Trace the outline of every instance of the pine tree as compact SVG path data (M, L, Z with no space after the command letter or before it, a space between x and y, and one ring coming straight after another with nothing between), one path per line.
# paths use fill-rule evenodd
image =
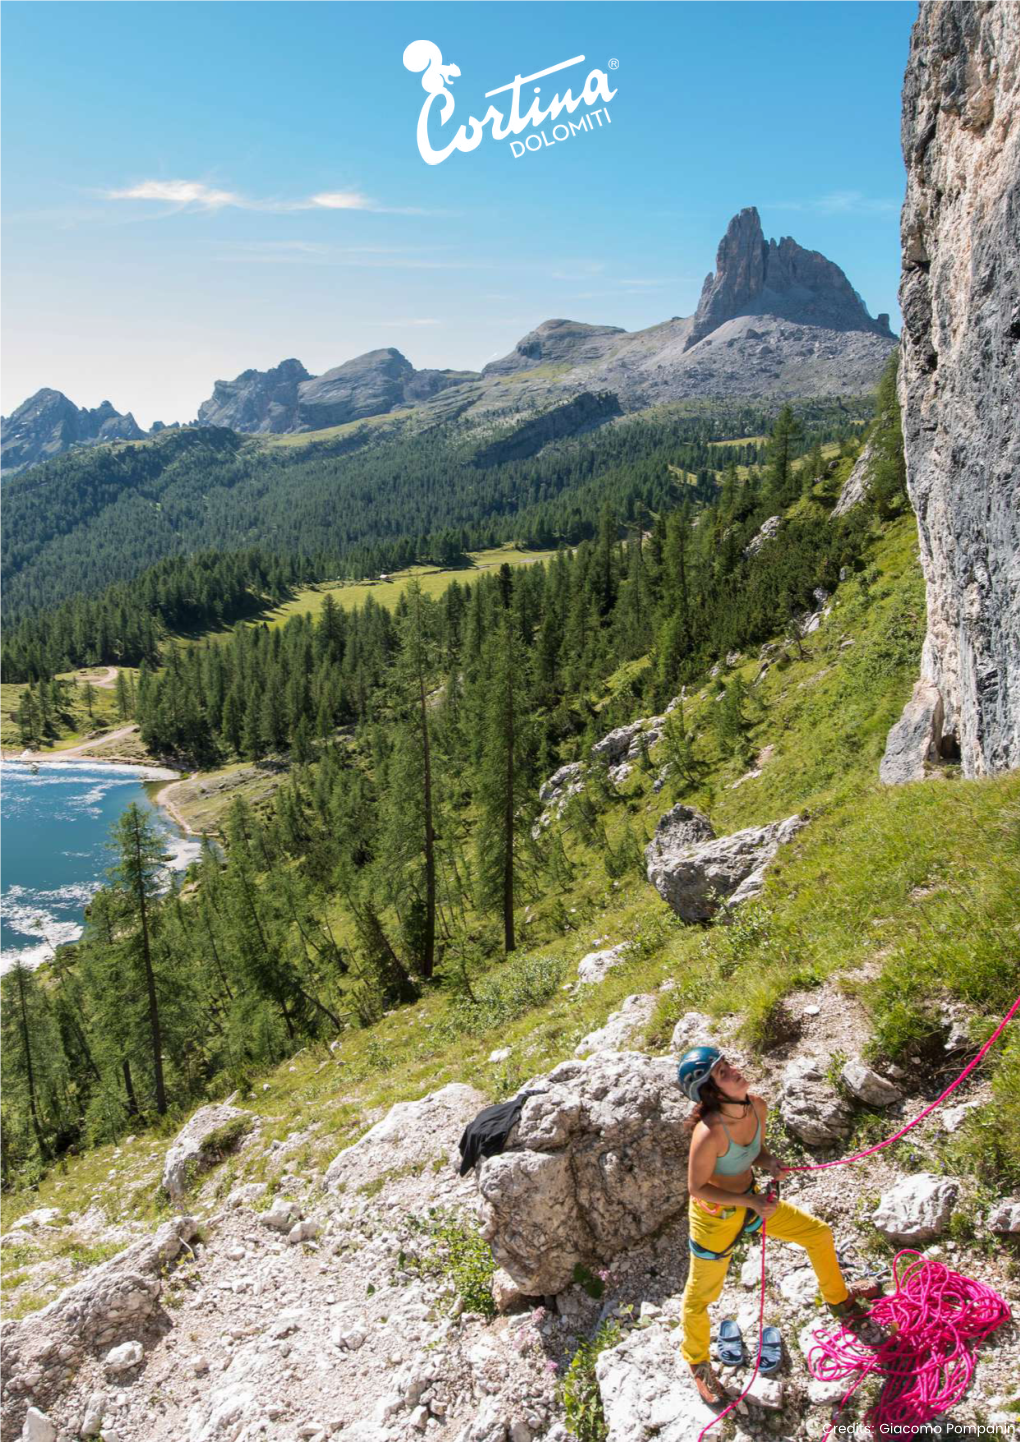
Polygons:
M477 836L478 869L481 905L501 913L505 954L516 949L514 917L517 857L528 818L526 808L529 791L527 780L526 672L523 653L510 610L504 610L484 654L483 672L486 701L483 728L483 749L475 788L480 812Z
M162 1116L167 1111L159 1005L157 995L154 953L153 920L158 910L155 903L164 862L164 847L151 822L136 803L131 803L117 822L115 836L119 852L119 861L112 874L115 893L121 904L120 925L133 959L141 966L144 976L152 1070L157 1113Z

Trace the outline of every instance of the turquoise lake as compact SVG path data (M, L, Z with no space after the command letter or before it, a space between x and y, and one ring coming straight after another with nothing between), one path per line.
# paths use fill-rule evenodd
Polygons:
M156 806L148 788L155 790L153 770L86 761L43 762L35 769L19 761L4 761L0 770L0 798L3 820L2 869L0 873L0 968L5 970L16 955L32 966L51 956L56 945L76 939L81 934L84 907L106 878L106 873L116 860L110 844L113 823L132 800L145 809L166 838L168 870L183 869L199 855L198 839L185 837L166 813Z

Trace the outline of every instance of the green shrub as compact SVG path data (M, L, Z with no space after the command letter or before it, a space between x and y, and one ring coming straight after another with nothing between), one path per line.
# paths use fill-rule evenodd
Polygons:
M401 1251L398 1257L398 1268L422 1277L447 1277L451 1279L466 1310L488 1317L494 1316L496 1309L491 1290L491 1279L496 1268L490 1248L477 1231L468 1228L458 1216L442 1209L430 1208L427 1217L408 1216L407 1225L412 1235L422 1238L422 1250L413 1252Z
M595 1371L595 1363L601 1352L618 1344L623 1334L618 1322L607 1321L602 1323L590 1340L582 1341L570 1362L563 1381L563 1401L568 1431L580 1442L605 1442L608 1433Z

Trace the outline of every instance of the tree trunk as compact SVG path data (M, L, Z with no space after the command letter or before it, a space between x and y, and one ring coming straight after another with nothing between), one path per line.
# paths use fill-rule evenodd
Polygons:
M422 731L423 759L423 797L425 820L425 859L426 909L423 966L423 974L426 980L431 978L434 970L435 952L436 872L432 789L430 739L428 726L424 671L419 669L419 693Z
M26 1075L29 1094L30 1110L34 1131L41 1156L44 1160L48 1158L49 1152L44 1139L37 1108L34 1072L25 998L23 970L21 964L16 963L14 968L17 976L22 1037L26 1066Z
M506 745L506 772L505 779L503 909L504 935L504 950L508 954L515 950L514 909L514 874L515 718L514 710L515 702L513 667L514 660L512 652L507 659L507 683L505 739Z
M122 1067L126 1093L128 1116L139 1117L139 1110L135 1093L128 1058L123 1058Z
M134 832L136 869L136 890L141 926L142 948L146 979L157 1109L159 1115L165 1115L167 1107L161 1050L161 1032L150 942L140 835L136 826Z

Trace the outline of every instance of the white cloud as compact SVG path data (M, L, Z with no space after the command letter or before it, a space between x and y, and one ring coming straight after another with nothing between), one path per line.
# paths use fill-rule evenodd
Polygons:
M856 190L840 190L812 200L772 202L768 209L814 212L828 215L843 214L890 214L899 212L900 202L896 200L871 198Z
M238 194L224 190L218 190L198 181L176 180L165 181L145 180L131 187L106 192L106 198L116 200L137 200L169 203L179 207L190 206L211 209L227 206L245 206L246 202Z
M316 195L303 205L299 203L295 208L313 207L334 210L374 210L379 208L364 195L356 191L343 191L339 192L327 192Z
M323 191L311 196L291 200L253 198L234 191L216 188L201 181L180 179L170 180L147 179L126 187L103 191L106 200L155 202L171 206L171 212L183 210L214 210L228 208L274 213L288 213L319 210L352 211L410 215L442 214L413 207L392 207L381 204L358 190Z

